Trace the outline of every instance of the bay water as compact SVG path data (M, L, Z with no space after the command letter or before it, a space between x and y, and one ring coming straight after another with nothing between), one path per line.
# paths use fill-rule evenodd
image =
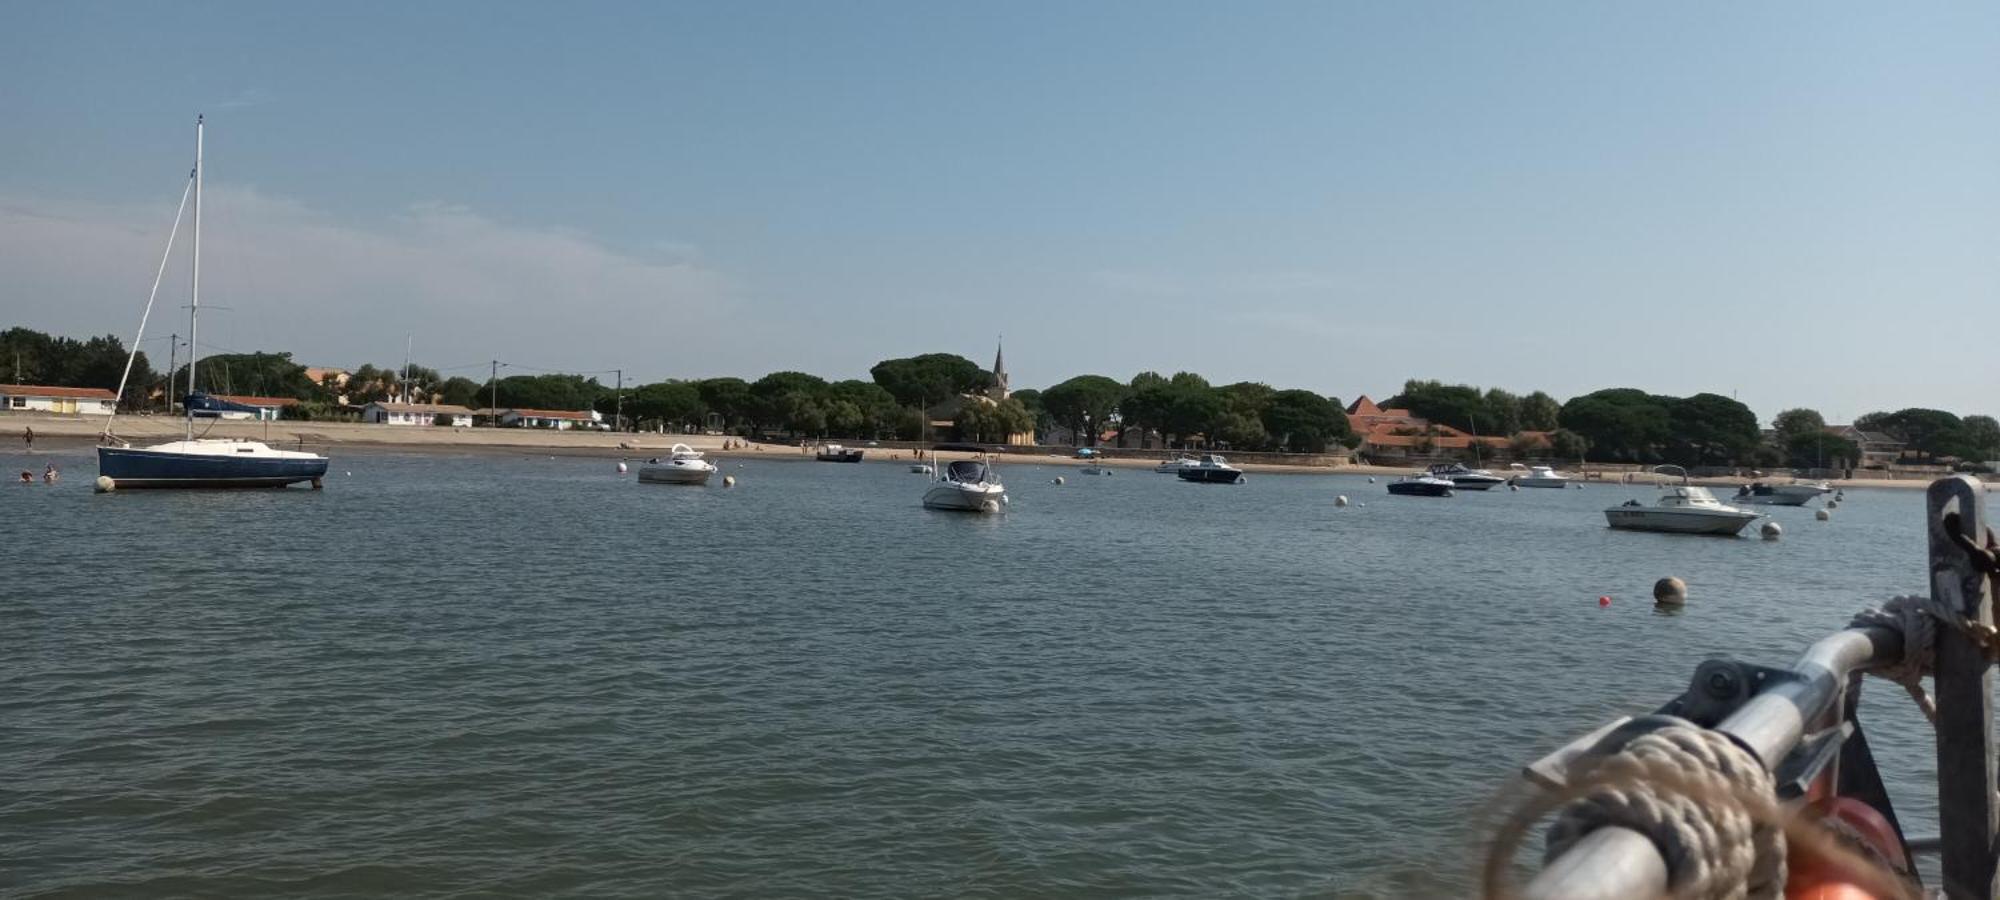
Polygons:
M1683 689L1696 663L1717 654L1782 666L1861 607L1925 586L1922 492L1853 490L1829 523L1800 508L1770 510L1787 531L1779 542L1610 532L1600 510L1652 490L1611 485L1401 499L1359 476L1257 475L1240 486L1198 486L1138 469L1095 478L1047 462L1003 462L1011 509L991 518L921 510L924 478L891 464L838 465L759 457L721 461L735 488L640 485L606 459L341 453L325 491L91 493L89 455L2 456L15 469L62 465L63 484L0 487L0 543L11 555L0 585L0 893L28 896L987 896L1456 895L1471 891L1488 805L1525 763L1617 715L1648 711ZM1898 690L1875 684L1862 713L1908 828L1935 830L1929 729ZM1655 611L1650 585L1668 574L1688 580L1692 601L1680 614Z

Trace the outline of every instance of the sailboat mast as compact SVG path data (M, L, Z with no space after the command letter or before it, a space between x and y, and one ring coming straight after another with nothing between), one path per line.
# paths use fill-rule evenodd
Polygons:
M199 350L198 335L199 280L202 194L204 116L197 115L197 144L194 177L194 202L192 244L192 274L190 316L190 354L188 388L189 395L195 391L196 379L196 366ZM188 439L192 439L192 409L187 409L184 402L184 412L186 416L186 432Z

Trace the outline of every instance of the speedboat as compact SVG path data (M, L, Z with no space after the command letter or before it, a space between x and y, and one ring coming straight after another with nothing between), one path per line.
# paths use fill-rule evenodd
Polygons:
M1437 497L1450 497L1454 495L1454 481L1428 474L1413 474L1402 478L1387 485L1388 492L1393 495Z
M1667 469L1679 470L1682 484L1666 486L1652 507L1644 505L1635 499L1604 511L1610 528L1681 534L1738 535L1746 525L1765 515L1722 504L1706 488L1690 485L1685 470L1677 466L1659 466L1653 471L1665 474Z
M934 473L934 467L927 463L917 462L910 465L909 470L911 473L928 475Z
M1508 480L1510 484L1532 488L1565 488L1574 476L1557 471L1548 466L1539 466L1527 467L1514 462L1510 467L1510 472L1514 473Z
M1199 465L1199 460L1191 456L1183 456L1177 459L1163 461L1152 470L1156 473L1167 474L1176 474L1182 467Z
M644 483L669 484L705 484L716 470L714 465L702 458L702 454L684 444L676 443L671 449L667 459L653 458L639 468L638 481Z
M852 463L858 463L863 459L864 451L857 448L846 448L838 444L821 444L816 453L817 461Z
M1228 465L1224 457L1216 454L1204 454L1194 464L1181 466L1176 472L1179 479L1200 483L1241 484L1245 479L1241 470Z
M1426 473L1431 477L1451 482L1456 489L1483 491L1504 483L1506 480L1494 475L1490 471L1482 469L1471 469L1459 463L1431 465Z
M1795 481L1785 484L1775 484L1764 482L1754 482L1741 486L1731 502L1754 505L1803 506L1820 496L1833 492L1832 486L1825 482Z
M961 460L951 462L931 485L923 496L923 505L928 509L985 513L1003 513L1008 503L1004 486L990 465L980 461Z

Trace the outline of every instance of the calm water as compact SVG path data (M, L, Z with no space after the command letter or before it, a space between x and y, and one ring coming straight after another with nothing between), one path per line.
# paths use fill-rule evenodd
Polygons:
M58 487L0 487L0 773L0 893L31 895L1146 895L1462 893L1479 811L1523 763L1616 714L1648 709L1677 692L1701 657L1725 653L1780 665L1870 601L1923 585L1922 493L1853 491L1829 524L1798 508L1774 511L1788 532L1780 543L1609 532L1599 512L1637 489L1467 493L1450 500L1393 498L1359 478L1254 476L1242 487L1190 485L1139 470L1096 479L1049 466L1004 465L1014 504L1004 519L924 512L921 479L899 466L730 461L736 489L638 485L601 459L345 455L324 492L90 494L94 464L78 454ZM1933 830L1928 732L1899 691L1876 685L1863 709L1911 830ZM1655 613L1649 586L1670 573L1693 586L1685 615Z

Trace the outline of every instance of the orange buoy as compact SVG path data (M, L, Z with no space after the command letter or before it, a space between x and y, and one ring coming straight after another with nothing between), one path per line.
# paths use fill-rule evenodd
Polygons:
M1608 607L1611 603L1611 598L1607 595L1598 597L1598 605L1601 607Z
M1862 886L1879 880L1868 873L1855 871L1842 860L1832 859L1818 852L1816 847L1796 842L1788 849L1785 897L1789 900L1879 900L1878 896ZM1865 843L1869 851L1892 866L1907 870L1908 862L1894 828L1881 813L1864 802L1850 797L1836 797L1815 802L1808 808L1822 819L1836 823L1844 831Z

